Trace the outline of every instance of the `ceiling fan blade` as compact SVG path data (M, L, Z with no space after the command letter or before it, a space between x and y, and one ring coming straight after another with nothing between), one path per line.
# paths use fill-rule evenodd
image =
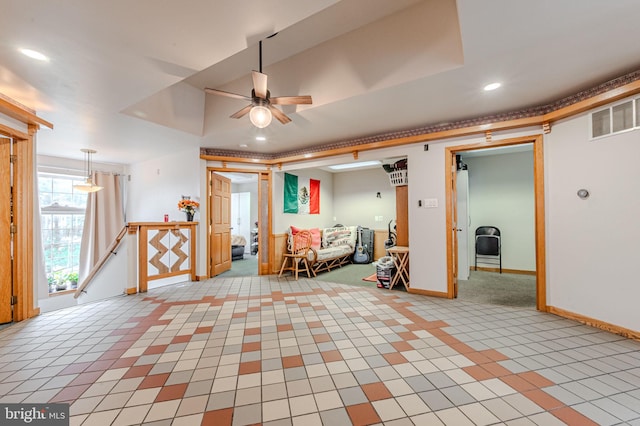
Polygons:
M269 106L268 106L271 111L273 116L277 119L283 124L287 124L287 123L291 122L291 119L281 111L270 104Z
M278 105L287 105L308 104L312 104L312 100L311 96L285 96L281 97L270 98L271 104Z
M248 113L249 113L251 109L253 106L251 103L240 110L230 116L230 118L235 118L237 119L242 117Z
M260 72L254 70L252 73L253 84L255 93L256 96L263 99L267 99L267 75Z
M211 94L218 95L239 99L251 101L250 97L237 94L220 90L217 89L205 88L205 92Z

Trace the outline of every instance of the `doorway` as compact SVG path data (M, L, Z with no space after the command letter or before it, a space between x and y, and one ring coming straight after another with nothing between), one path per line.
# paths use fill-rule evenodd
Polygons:
M458 234L461 228L458 224L458 206L457 181L458 155L465 152L483 150L490 148L513 146L528 144L533 144L534 215L535 229L534 233L535 247L535 305L538 310L546 310L545 254L544 233L544 204L542 139L541 135L510 139L498 141L445 148L446 163L445 168L448 183L446 192L447 202L447 251L448 285L447 296L452 299L458 296L459 286L459 264L465 261L459 262L458 251L459 247ZM473 239L475 235L469 235L468 239Z
M241 169L219 168L208 168L209 186L210 190L208 212L209 219L207 256L209 260L209 277L221 274L225 277L269 274L271 270L271 199L270 195L271 181L271 172ZM224 194L220 193L218 181L226 181ZM215 200L228 199L227 205ZM227 217L225 224L221 224L221 217ZM218 237L223 230L227 238ZM238 245L244 245L242 250Z

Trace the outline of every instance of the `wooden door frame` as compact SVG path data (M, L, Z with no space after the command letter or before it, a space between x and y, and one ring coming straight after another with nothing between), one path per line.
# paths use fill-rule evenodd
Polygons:
M33 235L34 207L34 188L36 184L34 176L35 160L34 142L33 138L38 129L38 125L28 124L28 134L3 125L0 128L0 134L9 138L13 147L13 223L14 229L13 242L12 293L15 300L13 307L13 321L18 322L35 316L40 313L40 309L34 306L36 295L33 269L34 255Z
M446 224L447 258L447 297L452 298L456 297L454 281L456 270L453 254L454 246L453 227L453 216L457 201L453 199L452 177L455 170L453 166L456 154L461 152L479 150L483 149L532 143L534 164L533 163L535 210L536 282L536 309L547 312L546 295L546 257L544 187L543 135L534 135L529 136L499 140L494 140L488 143L475 143L466 145L450 146L445 148Z
M207 261L208 263L211 255L211 210L212 206L209 206L211 173L242 173L255 174L259 177L257 181L259 212L258 214L260 218L260 207L264 202L263 198L267 197L268 217L268 223L266 229L262 226L258 226L258 235L259 247L268 247L267 261L266 265L260 262L260 257L258 257L258 274L263 275L270 274L273 261L274 249L272 234L272 170L263 170L236 168L207 166L207 217L205 223L207 227ZM267 180L268 184L267 194L264 195L260 185L262 180ZM211 267L207 264L207 274L210 279L211 275ZM263 238L267 238L268 244L262 245ZM266 232L267 235L262 235Z

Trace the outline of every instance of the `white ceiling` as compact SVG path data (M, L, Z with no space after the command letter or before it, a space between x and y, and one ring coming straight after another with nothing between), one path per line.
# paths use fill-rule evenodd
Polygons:
M54 124L54 130L44 129L38 133L38 154L82 158L81 148L96 148L95 162L131 163L197 146L248 152L279 153L383 133L502 113L542 105L640 68L640 0L271 0L199 0L171 1L145 0L0 0L0 92L36 110L38 115ZM228 116L245 106L245 101L206 94L204 86L249 95L252 87L250 71L259 67L258 40L263 40L263 72L269 76L268 87L273 96L312 95L313 105L282 107L293 121L285 126L275 120L266 130L267 142L255 142L256 130L245 117L236 121ZM49 56L49 62L37 62L18 53L20 47L35 49ZM483 92L483 85L498 80L504 85L494 92Z

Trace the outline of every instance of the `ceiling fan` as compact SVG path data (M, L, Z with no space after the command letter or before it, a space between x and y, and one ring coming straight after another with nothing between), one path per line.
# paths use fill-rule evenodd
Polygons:
M204 88L205 92L212 94L250 101L250 104L246 106L229 117L238 119L249 113L251 122L257 127L262 128L269 125L273 115L283 124L289 123L291 119L274 105L287 105L312 104L312 100L311 96L289 96L271 97L267 85L267 75L262 73L262 40L259 43L259 71L252 70L253 88L251 92L251 96L247 96L210 88Z

